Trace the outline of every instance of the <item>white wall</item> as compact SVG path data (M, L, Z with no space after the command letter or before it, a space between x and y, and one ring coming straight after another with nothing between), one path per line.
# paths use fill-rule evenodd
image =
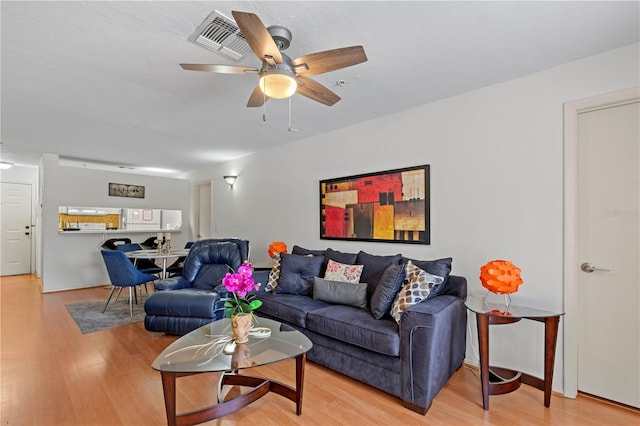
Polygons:
M37 205L38 195L38 171L37 167L19 166L14 165L11 169L0 170L0 182L23 184L27 184L31 186L32 207L31 212L31 224L36 226L31 231L31 272L40 276L40 265L39 252L40 242L38 228L39 230L39 221Z
M57 155L44 154L41 163L42 207L42 263L43 292L94 286L110 283L100 252L100 247L106 239L117 237L129 237L135 242L141 242L151 235L146 233L118 234L96 234L58 233L58 206L115 207L128 208L172 209L183 211L183 232L173 234L173 245L180 248L191 238L189 234L190 200L190 182L186 180L128 174L73 167L59 166ZM145 186L145 199L115 197L108 196L108 185L111 182Z
M251 240L253 264L268 264L267 246L271 241L283 240L291 247L296 244L310 248L332 247L339 250L356 252L362 250L378 254L402 253L408 256L425 259L449 256L454 257L453 274L467 276L470 294L485 294L478 280L480 266L494 258L510 259L523 270L524 283L513 297L513 302L556 311L563 310L563 103L570 101L639 85L640 44L634 44L550 69L518 79L478 90L243 158L209 169L193 173L191 180L213 179L213 229L216 236L241 236ZM319 180L421 164L431 164L431 246L319 240ZM542 324L523 321L491 331L491 363L543 376L544 333ZM561 323L553 389L563 391L562 327ZM475 322L471 319L466 362L477 363L473 347L476 341ZM224 174L238 174L238 181L231 191L222 179Z

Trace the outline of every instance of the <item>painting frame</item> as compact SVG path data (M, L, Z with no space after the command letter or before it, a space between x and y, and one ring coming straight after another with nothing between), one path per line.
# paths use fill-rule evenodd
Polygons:
M113 183L109 183L108 190L108 195L111 196L123 197L132 198L145 198L145 186L127 184Z
M329 179L319 180L320 208L320 239L396 243L421 244L427 245L431 244L430 219L430 165L415 166Z

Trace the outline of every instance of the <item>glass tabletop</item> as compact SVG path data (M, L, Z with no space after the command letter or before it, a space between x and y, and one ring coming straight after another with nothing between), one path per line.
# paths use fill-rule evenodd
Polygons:
M269 319L259 318L250 335L248 343L244 344L237 344L233 341L230 320L225 318L203 326L181 337L165 349L152 364L152 368L159 371L193 373L227 371L264 365L295 357L309 351L313 345L311 341L304 335L290 326Z
M136 250L125 252L125 256L132 258L140 258L155 259L188 256L190 249L176 249L166 253L159 252L157 249L144 249L142 250Z
M561 312L554 312L542 310L510 304L507 306L503 300L498 299L499 295L489 295L489 297L484 297L468 296L465 304L468 309L476 313L493 315L494 316L499 316L521 318L545 318L558 316L564 314Z

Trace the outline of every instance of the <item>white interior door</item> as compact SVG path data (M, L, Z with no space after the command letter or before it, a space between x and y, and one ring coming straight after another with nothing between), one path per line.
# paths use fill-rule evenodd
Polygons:
M578 239L577 248L580 267L578 274L578 390L635 407L640 407L640 252L639 248L640 232L639 196L640 192L640 145L639 102L635 102L583 112L578 115Z
M31 270L31 244L32 232L31 225L32 221L31 214L31 184L1 183L0 228L1 249L0 276L8 275L29 274Z

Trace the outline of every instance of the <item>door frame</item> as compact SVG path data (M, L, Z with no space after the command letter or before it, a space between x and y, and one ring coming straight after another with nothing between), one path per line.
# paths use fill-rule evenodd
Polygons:
M563 252L564 308L565 313L563 321L564 369L564 397L576 398L578 390L578 345L577 341L578 329L578 277L579 263L577 246L578 228L577 220L578 208L577 190L578 186L578 114L591 110L622 105L634 102L640 99L640 87L632 88L578 100L565 103L564 108L564 234L563 238L564 246Z
M210 213L209 222L209 226L211 229L211 237L213 237L213 222L212 218L213 212L213 178L208 180L195 181L192 187L192 229L193 239L197 240L201 239L200 232L201 227L200 220L201 200L201 196L200 196L203 186L209 186L210 196L210 202L209 209Z

